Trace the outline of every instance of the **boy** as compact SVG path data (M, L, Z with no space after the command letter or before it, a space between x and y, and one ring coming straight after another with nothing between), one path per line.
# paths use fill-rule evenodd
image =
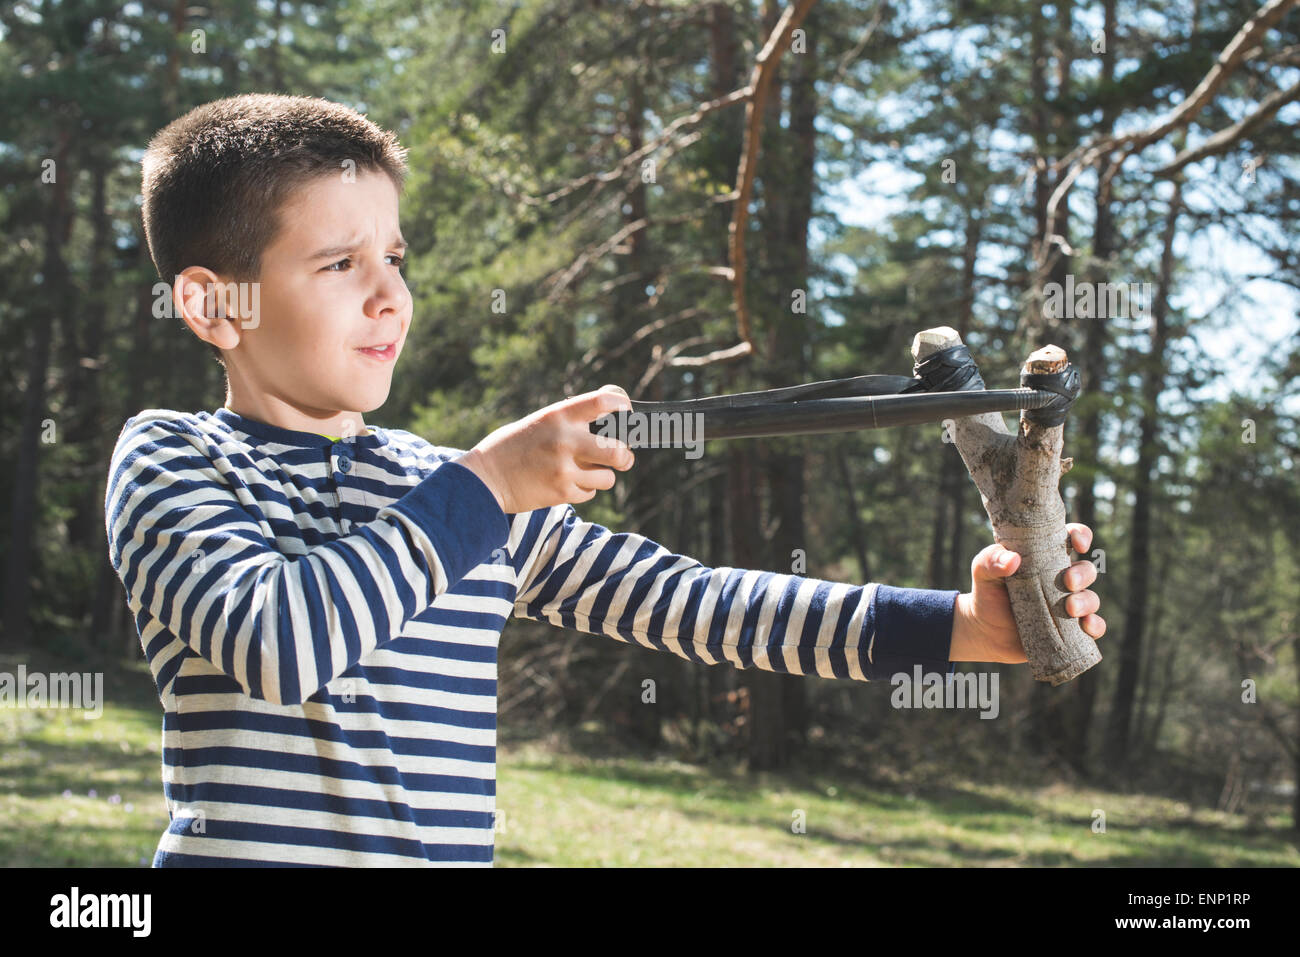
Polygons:
M348 865L490 865L493 857L497 641L509 614L643 644L703 662L861 680L887 679L896 672L952 670L954 661L1025 661L1000 578L1015 571L1019 558L993 545L975 558L972 593L840 584L754 570L708 568L646 539L584 522L573 510L633 465L632 451L591 434L587 423L630 402L616 386L564 400L494 432L469 451L437 447L406 431L366 426L361 415L383 404L412 319L412 300L402 276L398 199L406 168L398 140L350 109L314 98L248 94L200 106L155 135L143 160L143 214L151 255L187 326L221 355L229 381L225 405L213 414L148 409L126 422L113 454L106 500L107 537L163 704L163 779L171 823L159 842L154 866L245 864ZM1091 563L1081 560L1067 572L1071 608L1094 638L1102 633ZM238 290L232 309L213 308L211 289ZM1073 526L1075 549L1087 549L1090 531Z

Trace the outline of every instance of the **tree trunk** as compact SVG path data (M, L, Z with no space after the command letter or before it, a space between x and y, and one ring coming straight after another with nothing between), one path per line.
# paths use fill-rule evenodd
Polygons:
M951 476L950 498L952 515L949 560L945 588L965 589L969 562L964 541L965 525L965 500L967 488L959 455L948 454L946 458ZM976 266L983 235L982 211L968 207L963 250L962 303L957 319L957 332L964 340L969 334L974 322L974 304L976 296Z
M753 667L740 673L738 683L745 695L747 729L746 762L751 771L780 767L785 764L783 695L777 675ZM740 568L767 568L770 556L756 530L762 518L761 498L755 485L760 475L756 462L766 454L768 442L753 442L743 455L733 455L733 481L748 484L744 499L734 483L732 488L733 556ZM751 270L750 278L770 286L764 301L771 303L771 288L779 288L785 237L782 192L763 189L766 200L758 210L766 269L756 275ZM780 123L783 101L783 71L778 65L761 121L767 134L761 148L761 177L763 184L788 182L781 167L785 144ZM779 5L765 0L760 10L761 35L765 38L772 33L780 14ZM779 310L768 308L767 315L773 338L779 330ZM772 360L779 358L775 339L767 344L766 354ZM760 379L775 373L770 369L755 370Z
M737 40L734 11L727 3L716 2L709 5L710 45L710 98L717 98L735 89L738 81ZM712 567L726 566L735 567L739 564L729 555L731 526L729 492L733 479L731 462L729 457L726 470L708 481L708 545L704 560ZM715 702L735 679L723 667L699 667L696 684L695 735L697 750L707 757L713 752L705 732L716 722ZM717 137L710 142L714 148L708 155L711 171L721 179L734 175L740 155L740 116L737 111L724 110L715 116ZM711 214L718 241L718 258L725 262L729 254L728 227L732 213L720 203ZM726 381L734 381L735 369L729 365L723 374ZM702 459L696 461L694 468L703 468Z
M178 117L179 109L179 98L178 94L182 36L186 32L187 18L190 7L186 0L174 0L171 17L174 33L173 42L168 50L165 71L166 80L163 85L162 96L166 123ZM227 72L226 76L233 75Z
M151 371L158 363L151 349L158 338L150 324L157 321L152 318L152 284L140 283L137 301L130 317L130 338L134 345L127 358L127 383L124 412L118 416L116 433L127 420L141 411ZM125 655L132 655L138 646L139 634L125 599L121 581L107 560L106 550L100 572L99 593L113 596L103 627L108 647L120 647ZM141 227L137 226L135 251L142 273L147 275L152 265ZM93 622L92 626L98 634L100 624Z
M965 589L968 560L964 541L966 476L960 454L954 449L944 448L941 452L938 504L932 534L929 587ZM976 266L982 235L982 224L978 208L967 208L962 258L962 301L956 319L956 331L964 341L972 328L975 296Z
M785 760L781 730L781 696L773 681L776 676L753 667L740 673L739 684L745 692L737 722L745 727L747 761L751 771L781 766ZM732 443L728 449L728 497L731 508L731 542L734 567L747 569L760 568L764 563L765 554L756 519L761 513L756 484L758 473L755 443Z
M1291 827L1293 831L1300 832L1300 747L1291 746L1288 750L1292 759L1293 773L1295 784L1295 790L1293 794L1293 817ZM1300 662L1300 632L1296 632L1292 640L1293 662ZM1300 684L1300 666L1295 669L1298 684Z
M932 523L927 582L928 588L937 589L942 587L947 560L945 546L951 537L950 500L953 483L951 479L955 458L960 468L960 457L950 450L944 449L941 453L938 485L934 499L934 515Z
M33 532L38 511L37 486L38 461L42 442L43 420L47 417L46 382L56 324L73 310L75 295L63 251L71 231L73 212L69 197L74 172L70 163L73 133L61 129L55 151L55 179L49 189L40 297L31 334L26 373L26 388L21 416L11 501L10 542L6 559L4 624L10 647L21 647L29 641L31 582L39 576L39 550L33 547Z
M1105 395L1105 352L1109 322L1099 317L1087 324L1083 338L1083 354L1080 366L1082 390L1086 398L1081 404L1076 435L1080 458L1084 466L1077 475L1076 508L1077 520L1094 531L1094 542L1103 541L1097 521L1095 486L1100 467L1101 397ZM1072 698L1062 741L1064 758L1078 771L1085 774L1088 769L1089 740L1100 676L1094 671L1080 676L1070 692ZM1112 207L1112 178L1105 176L1108 157L1098 167L1102 174L1094 201L1093 265L1089 272L1094 283L1108 282L1111 272L1110 260L1116 249ZM1116 20L1116 0L1105 0L1103 26L1104 50L1100 53L1102 85L1107 88L1114 80ZM1096 135L1105 136L1113 132L1115 116L1107 98Z
M845 491L852 546L859 565L860 583L864 584L870 581L870 567L867 549L867 538L861 518L854 488L855 482L851 474L842 445L837 444L832 454L836 464L840 479Z
M1040 245L1045 241L1047 230L1047 207L1051 192L1051 183L1046 161L1049 152L1048 103L1046 71L1046 18L1043 10L1044 0L1035 0L1030 7L1030 107L1028 125L1034 146L1035 169L1033 206L1035 243ZM1021 320L1023 327L1028 330L1031 346L1035 348L1043 342L1040 325L1042 289L1038 285L1043 279L1036 268L1033 273ZM1038 258L1039 248L1033 248L1029 259L1034 263Z
M806 23L806 45L802 53L789 53L789 71L782 70L774 81L774 92L782 90L782 74L788 76L789 124L785 131L780 126L781 95L770 96L764 121L769 148L764 155L764 182L781 184L783 188L766 190L764 241L770 275L774 280L776 299L767 314L770 332L765 377L770 388L805 381L807 374L808 233L816 181L815 164L817 102L816 15L815 8ZM751 669L744 674L743 682L749 690L752 719L748 760L750 770L774 769L786 765L791 747L801 747L806 735L806 686L804 678ZM776 524L768 560L758 566L789 573L794 550L808 551L803 517L804 467L803 442L789 439L765 443L771 514ZM775 3L764 6L765 30L769 35L782 11ZM794 310L797 294L804 305L801 311Z
M1069 152L1075 146L1073 124L1066 119L1071 115L1061 108L1071 100L1071 69L1073 60L1072 39L1072 13L1070 0L1059 0L1055 5L1057 13L1057 81L1050 126L1050 155L1053 160ZM1045 321L1036 327L1042 336L1037 345L1048 341L1058 343L1069 352L1076 352L1078 344L1071 324L1059 321ZM1050 281L1064 287L1067 275L1072 271L1072 256L1060 245L1053 247L1053 264L1049 274ZM1069 191L1066 192L1056 210L1054 231L1068 246L1070 242ZM1048 184L1050 190L1055 190L1057 183L1053 181Z
M68 349L65 361L69 386L67 405L71 413L66 438L80 453L77 460L78 480L84 489L69 521L69 542L75 548L98 550L104 534L103 504L105 475L101 474L105 458L102 440L105 431L101 413L100 389L105 325L108 306L105 297L108 275L108 261L113 240L109 215L105 200L107 168L98 164L93 167L92 212L93 222L89 293L86 299L86 308L66 317L65 325Z
M708 481L709 506L707 520L708 541L705 561L711 567L736 566L729 553L729 530L731 526L728 494L732 480L729 460L728 467ZM698 667L695 739L697 751L707 759L713 751L707 732L716 722L715 701L725 690L729 677L721 667Z
M631 682L626 692L636 701L632 726L639 745L653 750L662 744L663 718L676 707L682 662L669 654L644 654L644 664L629 671ZM673 527L667 512L678 464L666 456L643 462L628 485L628 512L640 534L662 543L665 530ZM611 343L623 340L644 321L646 306L645 279L651 273L651 250L648 227L631 232L626 242L627 254L619 259L620 272L632 281L618 283L614 297L616 326L622 327L623 335L610 336ZM628 80L625 126L629 154L643 148L646 99L643 71L633 71ZM635 168L623 215L625 225L647 219L647 185ZM664 401L664 376L655 376L650 385L649 401ZM641 702L641 690L645 680L653 681L656 701L652 704ZM644 42L638 46L638 56L645 60L649 55ZM635 382L636 372L628 367L623 374ZM684 551L684 546L674 542L670 547L675 551Z
M1130 737L1148 605L1151 515L1155 465L1157 460L1158 400L1164 386L1166 367L1165 353L1169 338L1168 323L1170 285L1174 266L1173 244L1181 205L1181 175L1175 179L1163 236L1159 283L1152 309L1151 345L1142 378L1142 406L1138 458L1135 466L1134 505L1130 536L1132 544L1128 561L1128 593L1125 612L1125 630L1120 649L1120 658L1114 702L1107 731L1106 751L1109 763L1118 770L1128 761Z

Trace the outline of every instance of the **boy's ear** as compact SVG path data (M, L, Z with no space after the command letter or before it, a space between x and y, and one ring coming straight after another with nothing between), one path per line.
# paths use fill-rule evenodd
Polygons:
M240 297L237 292L231 296L231 288L238 285L226 282L208 268L193 266L187 268L177 275L172 289L173 299L180 316L197 337L224 350L234 349L241 339L241 327L250 327L241 314Z

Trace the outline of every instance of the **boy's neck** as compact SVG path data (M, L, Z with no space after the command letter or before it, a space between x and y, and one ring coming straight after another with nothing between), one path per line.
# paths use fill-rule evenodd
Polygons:
M264 395L253 398L235 395L233 391L228 389L224 407L230 411L246 418L293 431L309 432L335 437L349 435L358 437L370 434L360 413L343 411L330 413L313 410L305 410L278 398Z

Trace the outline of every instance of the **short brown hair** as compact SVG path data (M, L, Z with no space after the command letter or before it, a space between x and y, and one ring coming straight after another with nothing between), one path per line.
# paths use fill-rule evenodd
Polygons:
M320 176L339 172L350 159L356 171L386 172L400 193L407 173L406 152L392 132L385 131L349 107L320 98L271 94L247 94L211 101L174 120L152 138L142 160L143 221L150 254L161 279L170 284L182 269L199 264L234 281L257 281L263 252L280 230L279 210L295 189ZM210 346L220 360L220 349Z

